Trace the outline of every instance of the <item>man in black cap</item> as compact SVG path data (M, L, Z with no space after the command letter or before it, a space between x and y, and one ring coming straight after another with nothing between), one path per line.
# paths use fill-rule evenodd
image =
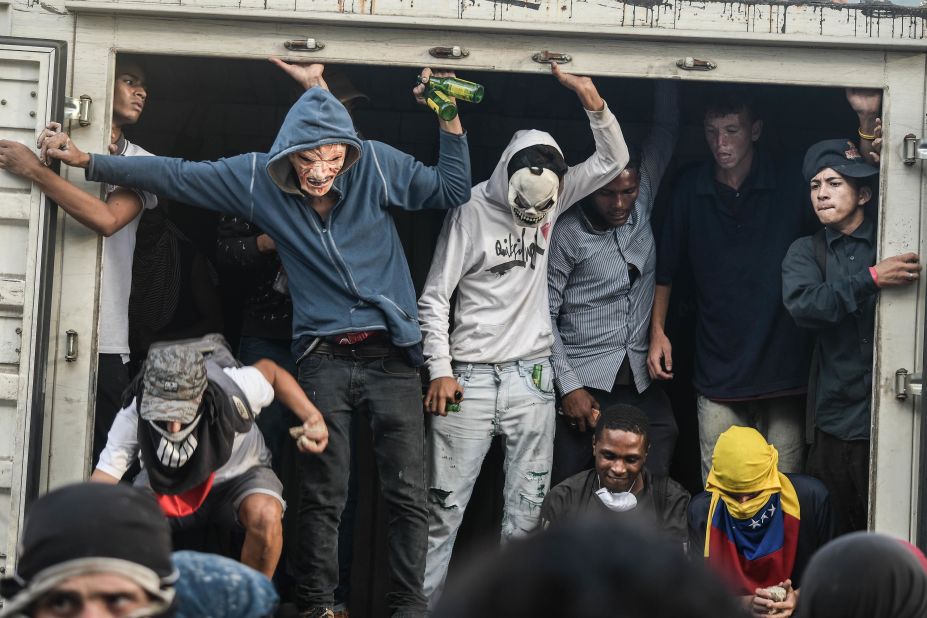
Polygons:
M201 527L230 505L245 534L240 561L270 577L274 573L282 548L283 486L271 468L271 455L253 418L276 397L303 422L297 444L302 452L321 453L327 444L328 430L321 415L292 376L269 359L262 359L247 367L240 367L219 335L210 335L203 339L152 345L141 373L127 390L124 406L118 413L91 480L116 484L137 456L144 466L135 483L150 486L175 531Z
M839 533L866 529L869 476L870 403L872 382L874 319L877 296L881 288L911 285L918 280L921 268L918 254L907 253L876 260L877 241L875 221L864 211L874 192L867 182L878 174L878 169L867 163L852 141L838 139L819 142L807 151L802 172L809 185L813 207L824 228L812 236L801 237L792 244L782 264L783 297L786 308L799 326L816 331L817 338L809 388L809 409L814 415L815 437L806 470L823 481L831 493Z
M4 600L2 617L67 618L74 616L117 617L139 616L166 617L174 615L176 571L171 560L171 537L169 527L152 497L125 485L75 484L53 491L34 503L26 520L19 548L19 560L14 574L0 581L0 592Z

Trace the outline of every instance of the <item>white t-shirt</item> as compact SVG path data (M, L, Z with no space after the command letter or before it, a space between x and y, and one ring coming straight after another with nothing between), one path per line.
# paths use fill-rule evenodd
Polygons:
M134 459L139 458L140 450L137 437L139 417L134 398L128 407L120 409L109 432L106 446L100 456L97 468L113 477L122 478ZM249 432L235 436L231 455L227 463L218 469L213 483L219 483L239 476L254 466L270 466L271 455L257 426L254 422ZM239 386L246 397L255 416L274 400L274 390L257 368L248 366L240 368L224 368L225 373ZM143 472L136 480L136 484L147 483L147 475Z
M100 301L98 352L102 354L117 354L128 355L130 351L128 338L128 310L132 279L132 268L136 237L141 211L138 216L111 236L104 239L103 246L102 277ZM150 153L123 139L124 147L119 154L126 156L154 156ZM131 189L139 196L144 210L157 207L157 198L154 194L144 191ZM118 187L108 184L105 188L107 199Z

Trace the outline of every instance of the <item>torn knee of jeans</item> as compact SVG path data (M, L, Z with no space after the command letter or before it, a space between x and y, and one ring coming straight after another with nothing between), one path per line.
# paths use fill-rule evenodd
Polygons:
M531 499L539 501L543 500L547 492L547 487L549 474L549 470L546 469L538 471L526 470L524 477L528 484L536 484L536 488L531 497L525 492L520 493L524 499Z
M448 499L451 495L452 491L433 487L429 489L429 501L443 509L458 509L457 505L453 503L449 503Z

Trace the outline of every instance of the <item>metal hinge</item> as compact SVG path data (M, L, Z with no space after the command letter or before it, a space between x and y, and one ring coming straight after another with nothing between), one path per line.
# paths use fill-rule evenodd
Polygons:
M909 396L922 396L922 373L909 373L907 369L901 368L896 371L895 376L895 398L904 402Z
M66 362L73 362L77 360L78 356L78 333L72 329L66 330L66 343L65 358Z
M534 54L533 53L532 60L538 63L545 64L550 64L553 62L560 64L570 63L572 59L571 55L565 53L555 52L545 50Z
M65 102L64 115L64 119L69 120L77 120L80 126L84 127L91 125L92 98L88 95L82 95L78 98L66 97Z
M298 39L288 40L284 42L285 48L291 51L297 51L314 52L319 51L325 48L325 44L321 41L311 37L308 37L304 39Z
M429 54L433 57L441 59L456 59L469 57L470 53L469 49L454 45L456 46L444 47L433 47L428 50Z
M713 62L709 60L704 60L691 57L677 59L676 65L678 68L689 71L708 71L716 69L717 65Z

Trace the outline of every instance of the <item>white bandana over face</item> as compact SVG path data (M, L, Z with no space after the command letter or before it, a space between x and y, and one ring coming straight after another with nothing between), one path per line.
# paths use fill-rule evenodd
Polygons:
M560 187L560 178L555 172L549 169L540 167L525 167L515 171L509 179L508 192L508 203L512 210L516 225L532 228L539 227L549 212L555 207Z
M637 505L637 498L631 491L636 483L637 477L632 482L627 491L621 492L611 492L605 487L600 487L595 493L599 500L612 512L625 512L633 510Z
M186 464L193 455L199 441L193 433L202 418L202 414L198 411L194 420L177 432L171 432L163 428L156 422L149 421L151 425L162 437L156 450L156 454L161 464L168 468L177 469Z

